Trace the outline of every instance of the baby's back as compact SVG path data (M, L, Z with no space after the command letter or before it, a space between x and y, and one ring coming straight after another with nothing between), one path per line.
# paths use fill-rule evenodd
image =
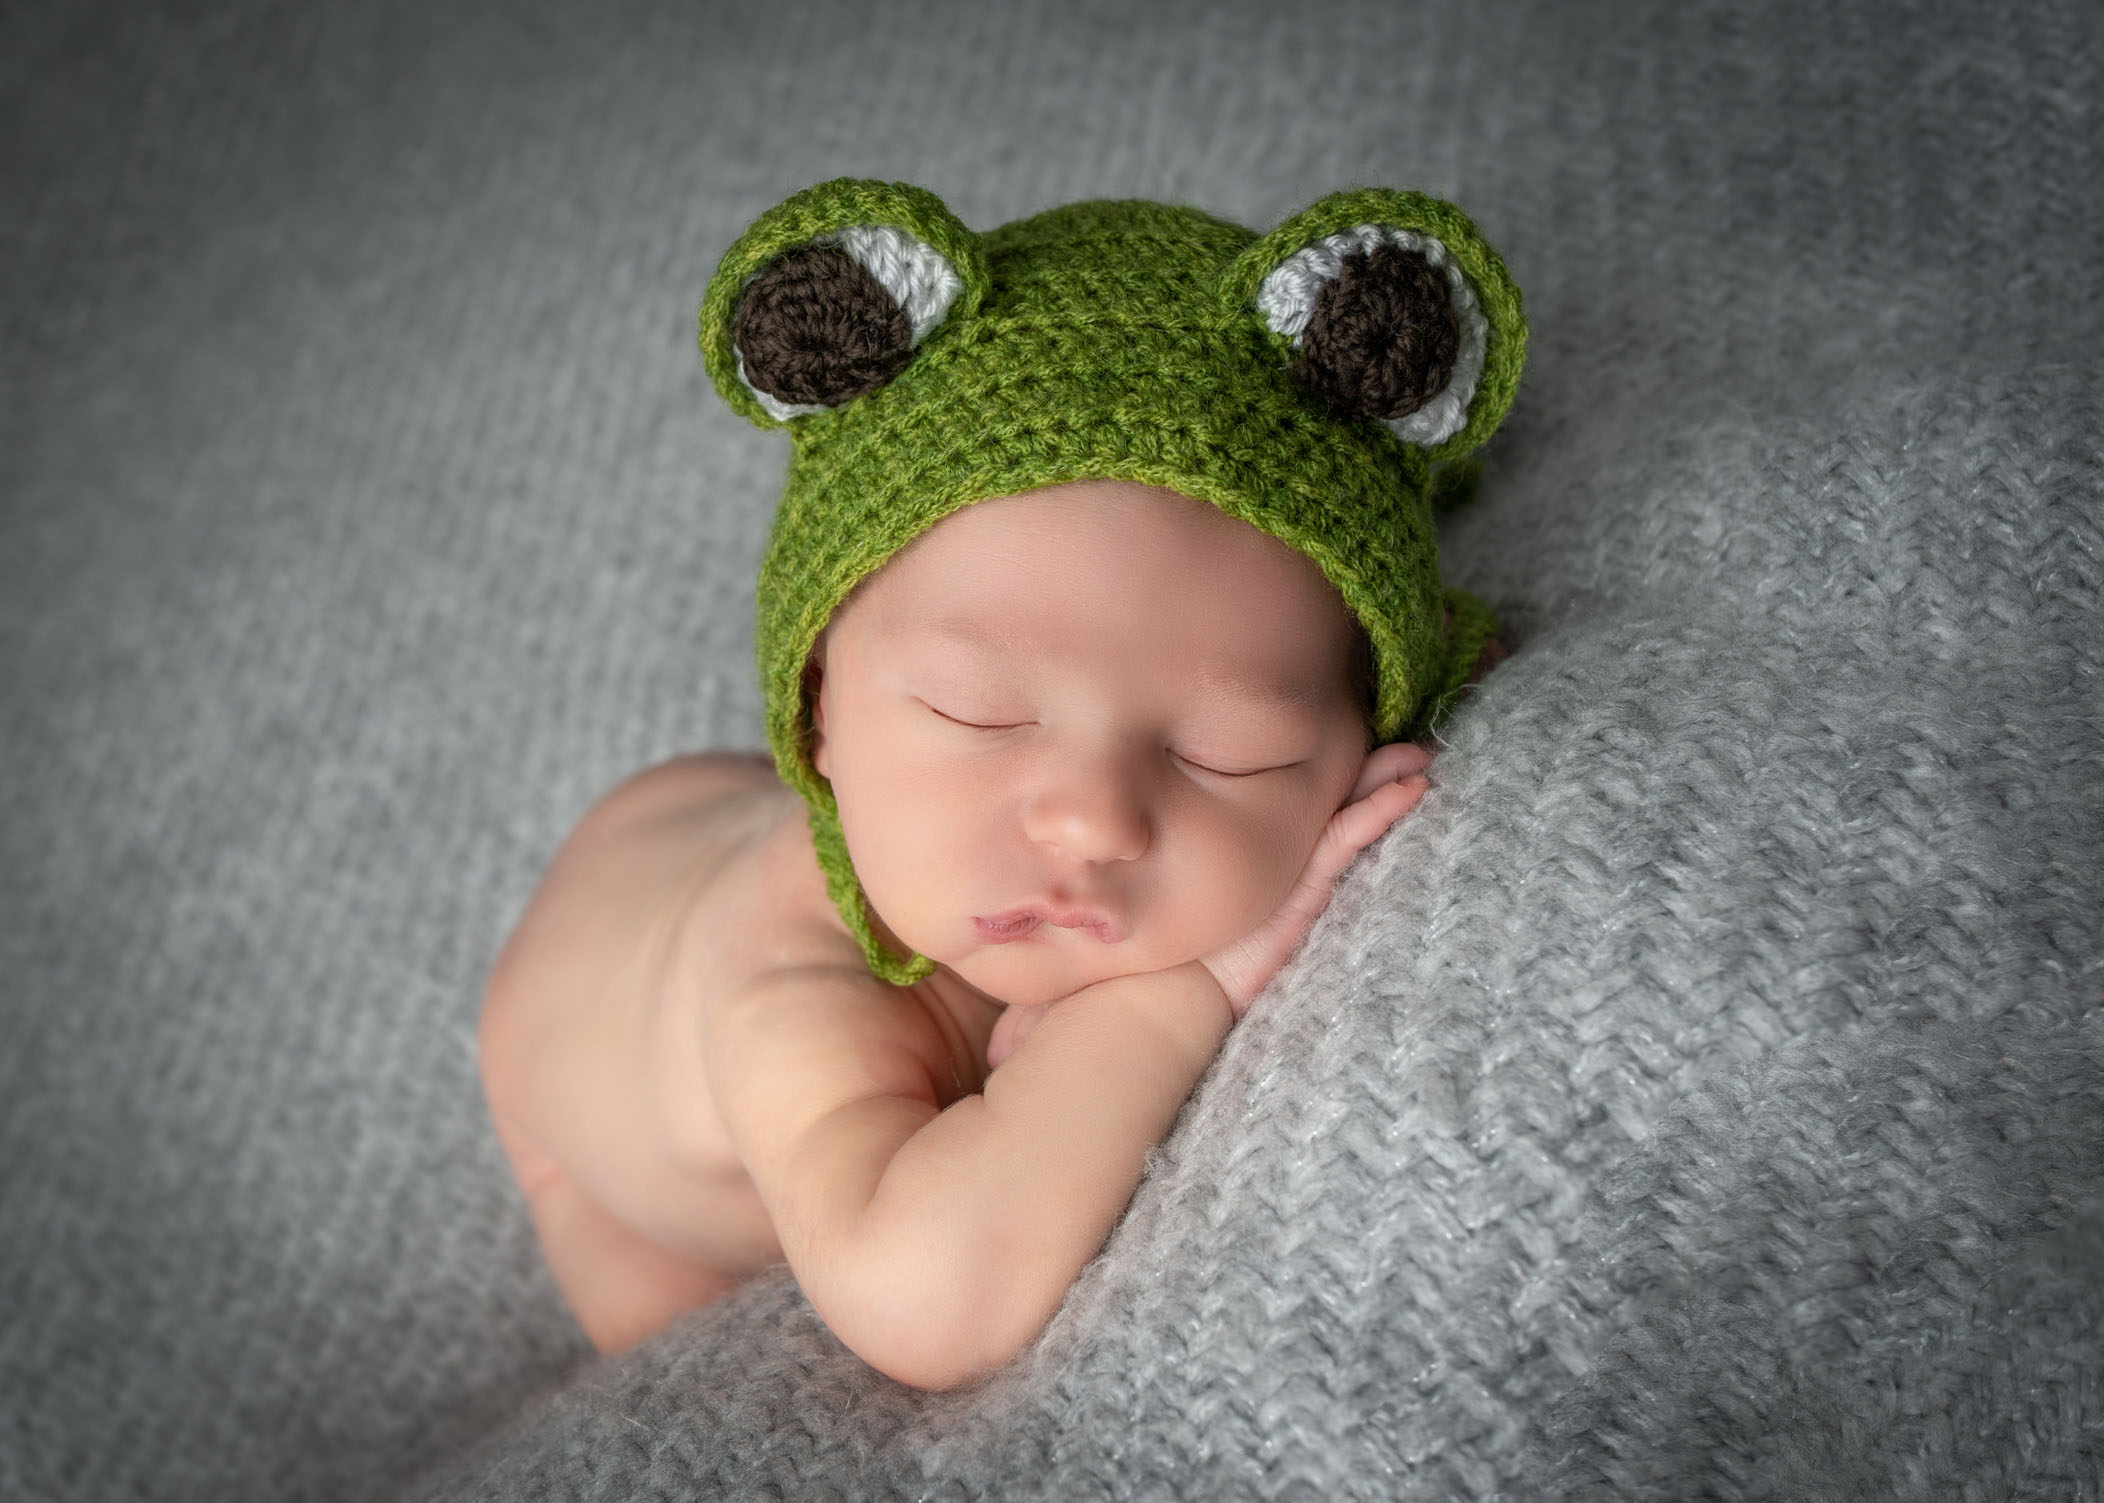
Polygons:
M497 1130L529 1197L555 1176L566 1180L594 1206L661 1249L739 1278L780 1257L773 1230L711 1098L702 1043L712 1012L773 968L861 967L859 952L832 914L805 830L801 804L759 756L712 754L678 758L633 777L598 802L568 837L493 969L482 1018L483 1075Z

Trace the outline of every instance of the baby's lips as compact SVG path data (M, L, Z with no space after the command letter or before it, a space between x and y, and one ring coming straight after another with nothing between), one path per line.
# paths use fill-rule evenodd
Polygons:
M1104 909L1031 904L990 916L975 916L973 922L983 941L991 943L1004 943L1024 937L1047 925L1055 928L1086 931L1105 944L1116 944L1125 937L1124 926L1115 915Z
M1116 944L1125 937L1122 924L1112 915L1102 910L1064 910L1048 915L1046 921L1058 928L1088 931L1104 944Z

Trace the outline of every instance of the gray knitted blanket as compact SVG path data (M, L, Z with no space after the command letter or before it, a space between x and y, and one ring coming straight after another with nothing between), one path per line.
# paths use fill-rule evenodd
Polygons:
M1996 17L1923 4L1453 4L892 6L48 4L0 17L0 1498L2100 1498L2104 1487L2104 298L2104 22L2072 0ZM1519 649L1450 721L1433 795L1353 869L1304 952L1228 1041L1113 1235L1035 1348L979 1390L928 1397L879 1379L834 1342L785 1276L766 1278L616 1362L593 1360L560 1304L483 1115L473 1062L479 979L555 844L596 792L676 749L759 743L750 589L784 453L714 403L692 346L693 305L730 236L789 190L843 172L924 182L979 228L1080 196L1174 197L1261 227L1353 181L1428 187L1464 205L1511 262L1535 329L1531 366L1476 503L1447 525L1447 572L1501 609Z

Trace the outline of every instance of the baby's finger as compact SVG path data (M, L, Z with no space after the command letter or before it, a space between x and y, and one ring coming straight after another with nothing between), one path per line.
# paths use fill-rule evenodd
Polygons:
M1422 773L1393 782L1383 783L1333 816L1318 849L1318 861L1331 877L1341 872L1359 852L1379 837L1420 801L1429 788L1429 781Z
M1431 750L1415 743L1399 742L1376 748L1365 760L1348 802L1356 802L1366 797L1383 784L1394 783L1424 772L1431 764L1433 757Z

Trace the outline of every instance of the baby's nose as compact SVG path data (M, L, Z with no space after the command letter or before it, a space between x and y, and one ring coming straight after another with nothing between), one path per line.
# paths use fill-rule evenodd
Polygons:
M1153 835L1144 778L1140 770L1105 759L1090 767L1071 767L1039 789L1025 808L1025 829L1030 839L1073 860L1095 863L1136 860L1147 851Z

